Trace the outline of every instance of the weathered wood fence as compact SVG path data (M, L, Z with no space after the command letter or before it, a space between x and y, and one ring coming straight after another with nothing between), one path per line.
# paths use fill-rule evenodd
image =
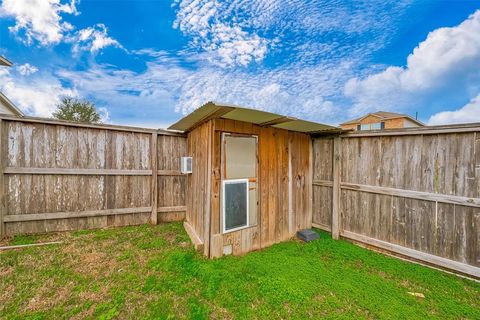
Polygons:
M182 135L164 131L117 126L78 124L43 119L27 118L21 119L1 116L0 124L0 236L19 234L132 225L143 223L183 219L185 212L185 177L180 174L180 157L186 155L186 138Z
M480 278L480 125L453 126L364 133L349 133L334 137L316 137L313 142L313 225L332 232L333 238L344 237L364 244L381 248L431 264ZM79 124L43 119L0 116L0 238L7 235L132 225L184 219L186 207L186 177L180 173L180 157L188 154L186 136L166 131L116 126Z
M431 264L480 278L480 125L461 125L407 130L344 134L339 137L319 137L314 140L314 201L313 222L315 226L331 231L334 238L343 237L368 245L377 247Z

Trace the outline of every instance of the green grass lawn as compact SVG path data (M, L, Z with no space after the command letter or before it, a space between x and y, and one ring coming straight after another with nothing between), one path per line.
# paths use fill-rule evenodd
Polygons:
M297 318L376 319L461 318L480 319L480 284L475 282L369 251L343 241L333 241L328 234L322 232L319 240L306 244L295 241L278 244L270 248L243 256L208 260L196 254L180 222L155 226L144 226L15 238L9 244L17 244L40 241L63 240L64 244L0 252L0 317L4 319L22 319L84 318L107 319L115 318L190 319L251 319ZM424 298L414 296L408 293L422 293Z

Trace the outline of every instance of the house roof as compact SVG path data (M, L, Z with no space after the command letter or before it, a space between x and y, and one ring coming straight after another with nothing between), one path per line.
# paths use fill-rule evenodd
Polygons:
M293 131L307 133L315 133L329 131L341 131L339 128L323 124L299 119L263 111L236 106L211 102L208 102L180 120L168 128L170 130L176 130L186 132L209 120L218 118L234 120L246 122L262 126L266 126Z
M411 116L404 114L391 112L381 111L377 111L379 112L370 113L358 118L342 123L339 125L357 124L362 120L367 117L370 116L375 116L381 119L381 120L385 120L399 118L407 118L411 121L421 126L424 126L424 124L418 120L411 117Z
M19 109L1 92L0 93L0 103L1 103L9 109L13 114L17 116L22 117L24 116L23 112Z
M0 56L0 66L6 66L10 67L12 66L12 62L9 61L9 60L2 56Z

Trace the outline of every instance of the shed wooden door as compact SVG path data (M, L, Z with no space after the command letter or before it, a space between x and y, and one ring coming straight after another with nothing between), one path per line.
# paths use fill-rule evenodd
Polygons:
M222 234L245 228L257 226L258 199L257 195L258 189L257 185L258 167L257 152L258 154L258 140L257 136L222 133L222 161L221 218ZM242 196L244 188L246 186L245 198Z
M214 189L218 191L219 198L213 197L212 214L214 218L210 246L210 257L219 257L225 254L231 253L235 255L242 254L260 248L260 214L258 200L259 187L258 182L259 167L258 160L258 135L239 134L222 132L217 132L217 138L219 148L214 148L214 167L218 168L219 172L218 184L214 184ZM225 219L222 205L224 196L223 184L233 180L242 180L248 182L248 223L246 226L232 230L225 230Z

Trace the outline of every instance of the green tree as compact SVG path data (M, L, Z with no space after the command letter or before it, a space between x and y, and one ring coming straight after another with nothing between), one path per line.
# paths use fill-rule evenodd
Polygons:
M84 99L80 99L68 96L62 98L61 102L57 106L57 110L53 113L53 117L60 120L65 120L77 122L88 123L101 123L101 117L96 108L94 104Z

